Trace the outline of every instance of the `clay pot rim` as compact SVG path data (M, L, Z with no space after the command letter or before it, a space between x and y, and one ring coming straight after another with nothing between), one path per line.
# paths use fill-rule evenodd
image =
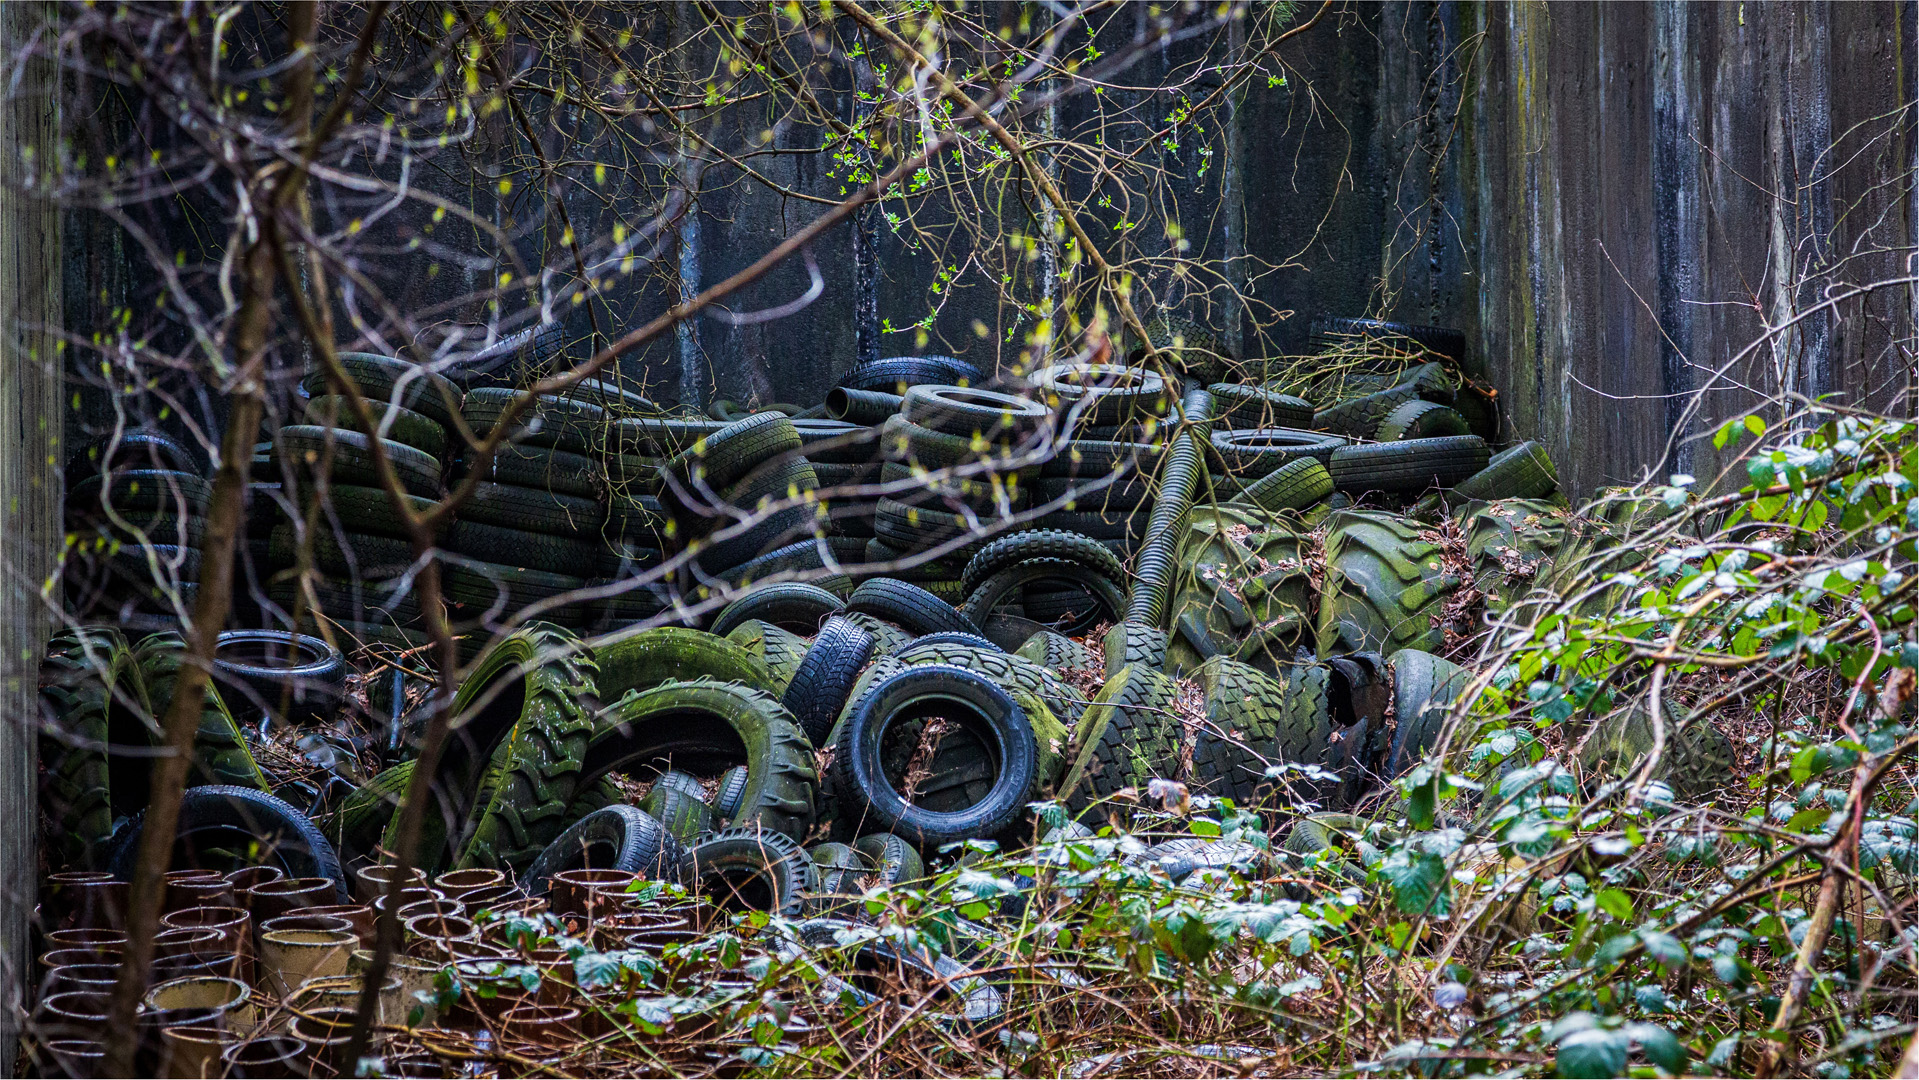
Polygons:
M336 930L292 929L284 929L262 932L261 937L262 943L269 943L279 946L337 947L359 942L359 936L349 928ZM288 935L325 935L339 940L315 941L290 940Z
M250 919L250 912L243 908L224 905L197 905L192 907L183 908L163 914L161 921L163 925L170 928L196 928L225 926ZM193 922L181 927L177 927L166 921L174 917L204 912L231 912L232 915L217 923L205 922Z
M247 893L272 896L297 895L301 892L325 890L330 891L336 884L333 879L322 877L283 877L260 883L247 888Z

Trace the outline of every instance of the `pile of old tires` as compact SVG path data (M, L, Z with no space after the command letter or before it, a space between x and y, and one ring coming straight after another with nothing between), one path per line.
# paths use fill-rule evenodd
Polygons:
M201 549L212 488L204 456L190 452L183 443L158 432L129 430L86 446L66 465L66 545L60 570L69 611L77 618L145 629L177 628L197 599Z

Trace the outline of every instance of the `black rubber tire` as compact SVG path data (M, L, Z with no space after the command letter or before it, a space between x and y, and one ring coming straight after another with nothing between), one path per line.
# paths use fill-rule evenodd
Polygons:
M1564 543L1568 520L1567 512L1549 503L1520 499L1506 499L1495 502L1470 502L1460 509L1459 519L1473 567L1473 584L1484 597L1489 611L1502 612L1527 596Z
M1417 493L1431 487L1450 488L1486 467L1490 455L1485 444L1477 435L1422 439L1343 447L1333 454L1328 467L1338 490L1350 493L1377 491L1392 493Z
M1375 438L1382 442L1443 437L1472 435L1471 430L1464 417L1447 406L1423 399L1415 399L1404 402L1392 410L1376 429Z
M714 775L743 762L751 775L733 826L804 838L814 819L814 800L818 782L812 749L788 711L766 693L738 684L701 680L685 682L671 681L625 697L609 706L599 717L599 731L586 753L589 783L611 773L647 768L656 774L675 767L700 775Z
M918 506L882 497L878 502L874 523L875 536L884 543L907 553L917 553L960 541L958 550L963 557L1009 529L1014 520L995 516L991 511L978 512L971 519L958 513L932 507Z
M332 516L323 513L319 520L326 526L337 522L341 528L358 534L390 537L406 540L409 535L404 522L395 511L389 493L383 489L347 484L331 484L327 492L327 504ZM433 500L410 494L402 494L410 511L419 515L431 512L437 505ZM302 498L302 507L312 493L307 493L307 498Z
M653 416L659 414L661 410L657 403L634 391L606 379L586 379L572 385L561 392L558 396L599 406L612 418L622 418L628 416Z
M190 787L182 796L169 869L201 868L203 854L231 850L230 862L240 865L276 864L289 877L328 878L334 886L333 904L346 904L349 900L344 873L334 848L299 809L264 791L227 784ZM120 880L132 880L137 867L144 825L144 812L125 825L115 837L106 869Z
M1298 665L1282 671L1280 678L1270 677L1251 666L1222 656L1204 662L1196 675L1204 690L1206 722L1196 738L1193 754L1194 781L1211 795L1231 797L1240 808L1254 807L1279 791L1290 791L1297 800L1320 800L1331 794L1330 785L1308 781L1302 774L1289 774L1279 783L1265 776L1269 764L1323 764L1332 733L1328 669L1314 665Z
M507 441L580 453L595 452L605 445L611 421L604 410L591 402L552 395L538 395L533 402L517 415ZM515 401L524 396L524 391L502 388L482 388L468 391L460 412L478 437L488 437Z
M1471 672L1431 653L1407 648L1394 653L1388 660L1394 679L1395 728L1381 773L1382 779L1390 781L1410 770L1434 745L1453 704L1472 680Z
M362 535L353 533L337 534L326 524L310 536L314 565L323 572L356 580L385 580L401 576L415 561L411 543L389 536ZM276 527L269 538L266 553L270 564L277 567L290 567L296 564L297 550L293 526L288 522Z
M404 761L375 774L342 801L326 821L324 831L347 866L377 858L379 844L403 798L415 767L415 761Z
M301 725L325 721L340 709L348 670L341 652L320 638L274 630L228 630L218 636L214 659L215 678L220 682L223 698L234 703L244 702L254 714L279 714L283 700L288 702L286 715L278 717L284 723Z
M1044 504L1058 504L1058 508L1065 511L1088 510L1105 513L1149 510L1158 489L1157 479L1139 474L1131 474L1110 483L1094 478L1041 478L1034 484L1034 501Z
M1123 468L1136 475L1156 475L1166 449L1164 440L1151 443L1082 439L1074 439L1061 445L1058 453L1041 467L1040 476L1050 478L1106 478Z
M1459 579L1445 572L1439 545L1423 537L1398 515L1374 511L1337 511L1328 519L1325 543L1326 572L1315 636L1320 657L1359 652L1389 654L1408 647L1434 653L1444 645L1444 633L1436 620L1448 596L1459 587Z
M770 694L774 679L764 661L726 637L681 627L656 627L633 633L624 633L594 642L599 667L598 684L603 701L612 704L629 692L645 691L674 680L708 679L738 684Z
M1046 558L1076 562L1106 578L1123 579L1125 574L1124 564L1109 547L1082 534L1068 531L1040 529L1016 533L993 541L968 560L960 578L963 588L970 593L989 577L1029 559Z
M1025 617L1063 633L1085 632L1097 624L1121 621L1126 613L1127 593L1123 577L1109 577L1077 561L1049 558L1031 558L1005 568L987 578L970 591L958 612L976 625L985 625L1000 604L1038 582L1061 582L1077 586L1092 606L1089 610L1069 610L1057 619L1039 619L1029 610Z
M659 775L639 807L662 824L670 835L683 845L690 845L714 830L715 820L713 809L705 802L703 790L696 778L686 773L670 770Z
M1398 385L1389 388L1347 399L1317 412L1312 426L1316 429L1351 438L1371 438L1385 419L1398 407L1410 401L1419 400L1419 392L1410 385Z
M1666 732L1664 751L1647 778L1667 784L1678 799L1690 802L1702 801L1738 778L1735 769L1738 754L1727 736L1706 718L1695 716L1689 707L1675 701L1667 701L1662 711ZM1589 783L1636 776L1654 747L1655 739L1649 710L1642 700L1596 720L1577 757Z
M908 648L917 648L923 646L948 645L961 646L980 649L989 652L1005 653L1006 651L995 643L981 636L968 633L951 631L944 631L932 634L921 635L913 639Z
M889 887L920 880L925 877L924 862L916 848L904 839L892 833L881 832L868 834L855 840L852 847L869 860L876 884Z
M512 564L522 568L569 576L594 568L604 547L571 537L516 529L467 520L455 522L446 532L443 545L447 550L481 560L511 560Z
M448 562L442 569L443 592L453 617L460 620L479 619L497 621L543 601L586 588L586 579L533 569L469 560L459 563ZM587 618L588 602L583 600L541 609L539 618L562 625L577 624Z
M123 511L118 513L124 525L102 520L94 524L89 539L96 538L104 544L126 546L157 545L199 549L205 540L206 519L196 516L181 516L170 513L135 511ZM86 535L73 515L69 515L67 526L69 533L78 536Z
M728 825L738 815L743 805L750 778L750 771L744 766L735 766L721 775L712 806L717 818Z
M818 873L809 855L796 840L779 833L746 828L729 828L713 835L687 850L681 861L680 880L690 890L727 911L757 910L792 918L802 914L806 898L818 892Z
M649 880L677 881L686 854L683 848L656 819L636 807L618 803L594 810L570 824L534 860L521 878L522 886L531 897L547 896L553 875L568 869L604 869L636 873Z
M842 912L852 917L863 913L858 904L873 870L867 856L843 843L829 842L813 846L807 850L818 872L817 892L807 900L806 909L810 916L828 916Z
M272 788L250 752L249 744L237 725L218 686L207 684L194 739L193 758L188 784L235 786L266 792ZM146 635L132 650L132 660L139 666L141 683L157 714L164 716L185 661L187 645L181 634L170 631Z
M946 385L920 385L908 389L903 398L901 414L905 419L926 429L969 438L977 437L989 441L1020 438L1050 420L1052 413L1045 405L1027 398L992 391Z
M366 581L358 582L321 578L314 585L313 590L320 612L342 621L356 623L373 623L390 622L401 625L412 625L421 619L421 611L417 595L410 590L401 593L389 583ZM294 609L300 590L294 581L277 581L268 586L267 597L289 615Z
M1262 477L1293 461L1303 458L1329 459L1347 443L1342 438L1317 432L1283 428L1268 428L1251 430L1217 430L1212 433L1209 455L1223 466L1222 471L1237 477Z
M1493 455L1482 469L1456 484L1455 495L1464 499L1478 499L1490 501L1509 498L1540 499L1552 494L1558 487L1556 470L1550 457L1541 444L1535 441L1526 441Z
M582 779L580 762L592 729L596 666L591 654L567 630L536 621L497 641L476 662L455 693L452 725L430 787L437 804L426 816L418 864L431 873L450 866L524 867L565 827L564 813ZM441 822L456 822L460 835L446 836ZM390 829L384 845L391 851L399 839Z
M40 809L51 827L43 833L51 864L72 869L98 869L104 864L115 819L140 812L147 805L150 758L137 752L163 743L134 658L121 632L105 625L63 630L50 641L40 677L40 703L45 723L39 736Z
M946 631L979 634L979 627L949 604L916 585L888 578L872 578L860 584L848 599L844 611L862 613L893 623L914 636Z
M139 470L175 471L195 475L204 475L208 468L205 453L197 455L180 442L160 432L134 429L103 437L88 444L66 461L64 472L69 490L85 477L100 473Z
M782 582L761 586L728 605L715 620L710 629L711 634L726 635L749 619L756 619L805 636L818 633L823 622L844 607L843 601L832 593L812 585L796 582Z
M378 402L392 402L395 398L395 389L402 377L406 377L406 385L398 400L399 405L425 415L450 431L453 427L453 416L460 411L464 394L453 382L431 371L401 359L374 354L349 352L339 354L337 358L344 371L359 387L363 395ZM331 392L323 370L315 368L304 373L301 385L311 399L324 396Z
M787 579L798 578L838 598L851 593L854 584L846 572L833 572L827 564L827 555L847 570L861 561L862 553L848 546L848 538L816 536L780 547L732 568L724 570L718 576L732 588L757 590L784 583L780 581L768 583L768 579L785 575Z
M1038 664L1057 674L1069 669L1098 671L1092 650L1078 640L1050 631L1041 631L1030 636L1013 654Z
M875 639L874 653L876 657L887 657L906 647L915 637L892 623L864 613L854 612L840 616L857 625Z
M1148 533L1152 514L1150 510L1122 510L1111 511L1056 511L1034 519L1031 523L1036 529L1075 532L1096 540L1118 542L1129 551L1144 542Z
M983 675L1002 688L1031 694L1067 725L1077 725L1088 703L1081 693L1044 666L989 645L962 644L921 638L907 644L894 655L897 661L908 664L936 663L959 667Z
M385 428L384 437L414 448L442 461L446 460L447 434L445 427L422 413L386 402L376 400L371 402L375 433ZM322 427L334 427L368 433L352 409L349 399L343 396L327 395L308 399L302 415L306 424Z
M822 748L860 673L874 652L873 637L845 618L835 616L826 622L801 661L797 671L786 689L783 701L811 745Z
M606 535L633 539L652 546L660 546L666 538L675 535L677 528L657 498L648 495L630 496L614 490L608 495Z
M460 519L524 530L590 539L600 534L606 515L600 504L591 499L506 484L482 482L476 484L469 498L460 504L457 511Z
M297 425L281 427L275 442L277 454L294 463L299 474L310 475L311 468L326 459L326 443L333 442L331 477L332 482L379 488L383 485L381 471L376 468L369 435L346 429ZM380 440L389 463L404 490L414 495L432 498L438 494L442 470L441 462L417 449L389 439Z
M673 415L623 418L612 425L610 451L656 457L670 457L729 426L709 419Z
M802 445L799 433L784 414L769 411L755 414L695 441L693 445L671 457L660 469L662 503L682 513L691 508L711 505L729 487L767 460L797 453Z
M1169 642L1167 634L1157 627L1125 619L1111 628L1102 642L1105 664L1104 675L1108 680L1129 664L1143 664L1156 669L1163 667Z
M879 439L880 456L883 460L910 464L930 472L967 466L972 467L963 479L987 483L989 471L1009 476L1017 474L1023 478L1037 477L1042 466L1038 464L1015 466L1016 442L1009 438L985 442L935 431L910 422L902 416L894 416L881 425Z
M1059 787L1058 796L1076 816L1094 803L1129 787L1143 792L1149 779L1172 775L1177 768L1182 737L1181 726L1171 707L1178 690L1174 681L1152 666L1131 662L1110 678L1087 707L1075 733L1077 753Z
M1315 347L1324 348L1349 340L1381 341L1401 347L1415 346L1458 362L1464 359L1466 344L1464 332L1456 329L1379 320L1315 315L1310 324L1311 339Z
M1247 502L1268 511L1301 510L1319 503L1332 495L1335 487L1331 474L1317 458L1305 458L1288 463L1244 488L1235 501Z
M1030 503L1034 483L1024 483L1017 473L994 473L978 479L959 479L928 472L900 462L886 462L881 467L878 479L888 493L880 497L905 505L951 511L962 505L972 508L982 516L997 512L1002 505L1011 510L1025 509Z
M979 674L947 665L918 665L876 684L859 702L840 731L831 768L842 815L865 821L927 849L972 838L1001 836L1014 827L1025 812L1036 778L1038 753L1026 714L1010 695ZM982 786L963 776L929 793L955 792L961 801L949 810L908 803L886 775L884 737L893 725L926 719L918 710L927 702L940 702L941 716L962 726L987 752L992 773L991 785ZM953 773L942 773L938 754L931 765L936 780L954 780Z
M1275 428L1308 429L1313 425L1314 405L1303 398L1246 384L1217 383L1207 387L1216 402L1215 429L1235 428L1252 429Z
M955 358L936 356L904 356L878 359L857 365L839 378L836 385L843 389L903 395L906 389L916 385L934 384L964 386L976 385L984 381L983 373L975 366Z
M1077 415L1079 424L1118 424L1148 417L1165 415L1171 404L1174 392L1158 373L1144 368L1109 364L1056 365L1039 369L1026 377L1042 402L1065 416Z
M793 418L792 422L802 438L801 455L818 466L824 464L850 467L862 465L876 458L878 432L875 427L834 419L823 418L803 419ZM825 482L827 476L823 471L820 478Z
M107 475L97 474L81 479L67 494L68 512L102 503L121 511L145 511L203 517L211 498L212 484L199 474L152 469L131 469Z
M499 447L483 465L469 459L464 472L485 481L530 488L596 500L609 481L607 472L598 461L585 455L552 448L510 444Z

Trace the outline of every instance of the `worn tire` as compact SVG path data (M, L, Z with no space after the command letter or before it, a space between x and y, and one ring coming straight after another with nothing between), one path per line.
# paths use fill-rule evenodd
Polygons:
M745 766L735 766L722 774L713 801L713 810L721 822L729 824L739 813L743 806L750 779L750 772Z
M1491 501L1510 498L1541 499L1553 493L1558 487L1555 466L1543 446L1535 441L1526 441L1493 455L1482 469L1458 483L1454 489L1456 497Z
M1246 664L1218 656L1202 664L1197 675L1204 689L1207 722L1197 737L1193 753L1194 780L1210 794L1231 797L1240 807L1251 807L1288 788L1302 800L1320 800L1329 794L1324 785L1294 775L1279 784L1265 775L1267 767L1283 763L1314 765L1323 763L1332 733L1328 669L1315 665L1298 665L1274 679Z
M304 425L282 426L275 440L276 452L293 463L302 475L311 475L310 469L326 459L326 445L330 440L333 444L330 478L335 482L378 488L383 486L382 472L376 467L370 437L357 431ZM405 490L413 495L431 498L438 493L442 468L440 460L422 451L390 439L382 439L383 448L393 472Z
M1310 322L1311 341L1316 347L1323 348L1355 339L1367 342L1379 341L1401 348L1419 348L1458 362L1464 359L1466 345L1465 334L1457 329L1373 319L1336 317L1316 314Z
M274 630L228 630L218 635L214 659L215 677L223 686L223 698L246 703L255 714L277 713L283 700L288 704L288 713L280 718L282 722L297 725L322 721L333 715L341 705L348 669L341 652L320 638Z
M290 877L328 878L333 882L333 903L347 904L346 879L334 848L300 810L262 790L227 785L190 787L182 796L169 869L190 869L201 863L195 852L238 852L247 864L276 864ZM145 818L142 813L116 834L106 869L120 880L133 880L139 858Z
M1026 377L1043 402L1063 415L1076 413L1080 424L1111 425L1152 416L1163 416L1171 405L1174 393L1161 375L1145 368L1110 364L1056 365L1039 369Z
M645 691L670 681L705 679L736 683L770 694L775 681L766 663L735 642L715 634L677 627L657 627L595 641L595 652L599 665L598 683L603 701L610 703L633 691Z
M120 631L107 626L71 628L53 636L40 672L40 705L45 722L39 738L40 808L51 828L44 833L52 865L76 869L97 869L104 863L115 819L140 812L147 805L149 762L144 756L114 755L114 747L147 748L163 742L133 655Z
M444 565L442 575L443 594L455 617L490 621L517 613L530 606L587 587L587 580L568 575L495 563L468 561ZM538 617L560 625L578 625L587 619L590 608L586 600L543 608Z
M406 385L397 396L398 404L422 414L448 429L453 428L453 416L459 411L465 394L451 381L422 367L397 358L368 353L340 353L337 358L344 371L359 387L363 395L377 402L393 402L396 398L395 389L404 378ZM331 393L324 370L309 369L303 376L301 385L312 399Z
M344 799L324 823L323 830L344 862L349 865L373 860L377 854L380 842L403 798L415 767L415 761L404 761L376 773Z
M1292 461L1244 488L1235 501L1247 502L1272 512L1306 509L1333 495L1335 487L1331 474L1322 462L1313 457Z
M1090 605L1089 609L1063 611L1050 618L1035 618L1036 612L1026 610L1026 618L1068 634L1088 631L1096 624L1117 622L1125 616L1128 595L1122 578L1108 577L1080 563L1061 559L1035 558L1003 569L987 578L971 591L957 611L975 625L985 625L995 609L1010 597L1024 594L1029 586L1042 582L1063 582L1077 587Z
M590 402L552 395L538 395L533 402L517 415L507 441L580 453L596 451L606 443L611 423L604 409ZM461 408L462 415L478 437L485 438L491 435L515 400L524 396L525 391L503 388L478 388L468 392Z
M451 866L525 867L565 827L564 814L581 781L581 758L592 730L590 707L595 697L595 661L573 635L556 626L535 621L495 643L476 663L459 687L452 706L454 719L431 785L439 813L427 812L428 821L454 821L461 832L421 844L418 865L431 872ZM389 851L397 847L396 820L383 840Z
M1217 427L1251 429L1274 428L1309 429L1314 420L1314 405L1300 397L1268 390L1255 385L1224 383L1216 383L1207 388L1214 398L1216 406L1213 418Z
M1346 441L1338 436L1309 431L1281 428L1249 430L1216 430L1211 434L1208 455L1223 466L1223 471L1232 476L1253 478L1262 477L1293 461L1305 458L1328 460L1346 446Z
M1471 435L1471 430L1464 417L1445 405L1415 398L1402 403L1394 408L1381 422L1374 435L1379 442Z
M844 607L844 603L838 596L815 586L794 582L782 582L759 587L728 605L715 620L710 629L713 634L726 635L748 620L756 619L803 636L815 635L825 621Z
M1110 797L1125 788L1143 789L1151 778L1170 775L1177 768L1183 731L1171 708L1177 689L1175 682L1153 667L1133 662L1111 677L1088 705L1076 731L1077 754L1059 787L1058 796L1076 816L1096 801Z
M187 516L204 516L211 499L212 483L199 474L157 469L131 469L110 474L96 474L83 478L67 493L66 504L70 512L95 503L103 503L120 511L148 511L154 514L183 514Z
M660 774L639 807L657 820L673 838L683 845L690 845L714 830L715 819L713 808L706 803L703 791L697 778L685 773L671 770Z
M458 509L460 519L529 531L592 539L599 534L606 515L600 504L590 499L532 488L487 482L477 483L471 495Z
M1128 620L1114 624L1103 641L1105 664L1105 678L1110 679L1128 665L1142 664L1157 670L1164 665L1169 642L1166 633L1156 627Z
M1381 424L1397 407L1420 398L1417 388L1402 384L1350 398L1316 412L1312 428L1350 438L1372 438Z
M947 385L925 384L909 388L903 396L901 414L905 419L926 429L957 436L987 440L1021 437L1050 420L1052 413L1045 405L1027 398L993 391Z
M1419 762L1434 745L1453 704L1471 681L1471 672L1431 653L1413 649L1403 649L1387 658L1394 677L1395 729L1381 774L1388 781L1401 776Z
M1135 475L1150 476L1157 474L1167 446L1164 440L1148 443L1079 439L1063 443L1058 453L1041 467L1039 475L1045 478L1104 478L1124 468Z
M708 838L687 850L681 861L680 879L689 889L727 911L757 910L795 918L802 913L806 897L818 892L818 874L810 857L797 841L785 835L748 828L729 828Z
M828 620L807 651L785 692L783 702L811 744L822 748L862 669L873 654L874 641L869 634L845 618L835 617Z
M878 885L891 886L920 880L925 877L924 863L917 849L903 838L891 833L869 833L857 839L852 846L869 860L874 869L872 873Z
M1057 673L1062 673L1068 669L1097 670L1093 651L1078 640L1052 631L1041 631L1032 635L1012 654L1041 665Z
M903 395L909 387L930 384L965 386L984 382L984 375L976 366L952 357L934 355L881 358L857 365L841 376L835 385L845 389Z
M608 707L599 717L599 730L585 754L589 765L588 783L612 772L644 767L656 773L674 768L712 776L744 761L751 777L732 827L767 831L795 838L804 837L814 818L814 797L818 782L811 747L787 710L767 694L742 685L701 680L684 682L672 681L624 697Z
M308 399L303 414L306 424L322 427L331 426L370 434L384 431L382 437L410 446L442 461L446 459L447 431L440 423L417 411L377 400L371 402L374 421L374 432L367 432L345 396L327 395Z
M1735 780L1736 751L1727 736L1708 720L1694 715L1689 707L1669 700L1662 710L1666 733L1664 752L1648 778L1665 783L1678 799L1689 802L1700 801ZM1600 720L1580 751L1579 764L1588 775L1625 779L1637 776L1644 757L1651 753L1655 742L1650 713L1643 702L1637 702Z
M799 452L802 438L789 419L779 412L760 412L696 440L690 447L674 455L660 467L662 502L680 512L711 504L730 486L767 460Z
M848 613L862 613L893 623L913 636L949 631L979 634L979 628L950 604L913 584L888 578L873 578L859 584L848 599L844 609Z
M605 869L636 873L649 880L677 881L686 851L656 819L637 807L617 803L594 810L570 824L535 859L521 879L528 894L537 897L547 895L553 874L572 869Z
M1392 493L1417 493L1431 487L1450 488L1486 467L1489 455L1485 443L1476 436L1467 435L1385 442L1340 448L1333 454L1328 466L1338 490L1353 493L1376 491Z
M1082 534L1059 530L1032 530L1001 537L983 548L967 562L960 579L964 590L969 593L994 574L1029 559L1048 558L1077 562L1108 578L1123 579L1125 575L1123 563L1109 547Z
M195 736L189 784L236 786L267 792L272 787L254 759L248 743L234 719L218 687L209 682L205 689ZM140 679L157 716L164 716L174 695L176 683L184 665L187 644L179 633L167 632L146 636L131 652L140 669Z
M1444 632L1436 621L1447 597L1459 587L1459 579L1444 571L1439 545L1422 537L1398 516L1378 511L1338 511L1329 518L1325 546L1326 572L1316 633L1319 656L1368 651L1386 655L1408 647L1434 653L1444 645Z
M727 635L728 640L740 645L763 661L772 677L767 691L783 696L791 685L810 646L809 640L775 626L755 620L749 620Z
M498 447L484 465L468 459L465 472L483 481L529 488L595 500L608 483L607 472L598 461L585 455L552 448L509 444Z
M1035 779L1038 761L1031 725L1013 698L980 674L947 665L919 665L877 684L857 705L840 732L831 769L843 816L851 810L858 818L927 849L972 838L1002 836L1016 824L1025 810ZM907 801L886 772L886 733L896 722L924 722L918 709L927 701L941 701L939 716L961 725L985 749L991 782L983 783L962 770L942 768L944 749L929 762L930 778L940 785L920 794L929 802Z
M1022 691L1034 695L1060 720L1069 725L1077 725L1088 705L1083 694L1046 667L1023 657L1006 653L996 647L918 640L902 648L894 657L902 663L913 664L935 663L955 666L979 673L1005 689Z
M568 576L578 575L585 569L592 568L603 547L572 537L517 529L468 520L455 522L446 532L443 546L450 551L483 561L508 561L516 567Z
M337 524L342 531L408 540L409 535L406 524L394 509L389 493L385 489L345 484L333 484L328 487L327 510L319 519L323 527ZM413 514L427 514L438 505L434 500L406 493L402 497Z

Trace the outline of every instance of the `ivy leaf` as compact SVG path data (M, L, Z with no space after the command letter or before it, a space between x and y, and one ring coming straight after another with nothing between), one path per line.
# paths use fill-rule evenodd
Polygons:
M1394 891L1395 900L1402 913L1442 915L1448 912L1447 871L1444 859L1431 853L1397 850L1380 865L1381 872Z
M1659 963L1669 968L1677 968L1685 965L1688 959L1688 952L1682 941L1670 934L1658 931L1642 930L1639 935L1649 955Z
M1631 922L1633 918L1633 904L1622 890L1608 888L1600 890L1595 896L1595 901L1602 910L1621 922Z
M1556 1058L1557 1075L1566 1078L1607 1078L1623 1076L1627 1058L1628 1042L1620 1033L1595 1027L1590 1027L1572 1033L1560 1042Z
M1646 1058L1668 1074L1679 1074L1685 1072L1690 1062L1690 1055L1673 1034L1661 1026L1648 1023L1636 1023L1625 1029L1627 1034L1639 1043Z

